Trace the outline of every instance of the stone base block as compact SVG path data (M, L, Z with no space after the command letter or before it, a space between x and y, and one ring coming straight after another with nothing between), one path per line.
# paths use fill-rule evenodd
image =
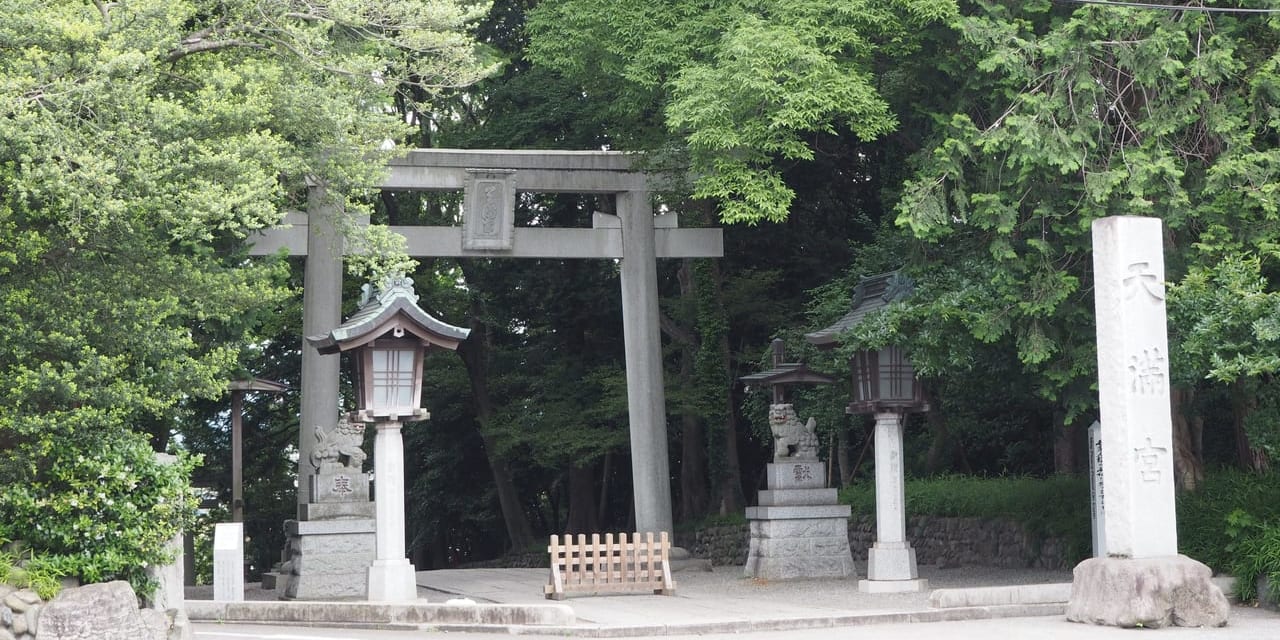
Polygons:
M817 489L763 490L758 492L760 506L801 506L838 505L838 490L833 488Z
M345 574L314 574L290 575L284 585L284 593L280 595L281 600L367 600L367 568L359 573Z
M374 519L376 515L375 501L359 502L306 503L298 505L298 521L314 521L344 519Z
M799 460L791 462L782 462L768 463L766 471L768 488L772 490L801 489L821 489L826 487L826 468L823 462L816 460Z
M1122 627L1138 627L1157 628L1173 625L1187 627L1224 626L1227 622L1230 606L1222 591L1211 581L1212 572L1206 565L1181 555L1140 559L1116 558L1090 558L1075 566L1070 600L1067 609L1067 619L1072 621Z
M748 557L744 570L744 576L774 580L809 578L843 578L851 576L855 571L847 535L847 518L839 517L771 520L767 519L751 519Z
M847 505L836 505L787 506L769 506L747 507L746 512L746 518L751 521L758 520L830 520L839 519L846 523L851 513L851 507Z
M868 551L867 575L869 581L912 581L918 578L917 564L915 549L905 542L876 542Z
M362 599L367 598L367 570L376 558L376 522L370 518L314 521L286 521L287 548L289 555L277 584L276 593L283 599L313 600Z
M367 569L368 599L374 602L396 602L413 601L418 599L414 566L405 558L389 560L377 560Z
M859 580L858 590L863 593L896 593L924 591L928 589L928 579L896 580L867 580Z
M352 469L340 469L320 473L310 476L310 495L312 503L351 502L369 502L370 490L369 474Z

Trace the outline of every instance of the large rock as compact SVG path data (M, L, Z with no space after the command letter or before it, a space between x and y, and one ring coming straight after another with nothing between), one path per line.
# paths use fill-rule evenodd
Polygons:
M35 640L165 640L166 632L146 623L140 613L136 595L127 582L115 581L66 590L41 608Z
M1141 627L1158 628L1172 625L1188 627L1222 626L1227 623L1230 605L1221 590L1211 582L1212 572L1206 565L1181 555L1146 559L1102 558L1087 559L1075 567L1067 617L1071 621L1123 627Z

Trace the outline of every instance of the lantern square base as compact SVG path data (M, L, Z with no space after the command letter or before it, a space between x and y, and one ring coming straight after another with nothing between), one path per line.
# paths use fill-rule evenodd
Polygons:
M858 580L858 590L863 593L898 593L919 592L928 590L928 579L914 579L910 580Z
M406 558L388 560L375 560L368 570L368 600L376 602L394 602L413 601L418 599L415 570L413 566Z
M868 579L872 581L906 581L915 580L918 576L916 556L915 550L907 542L891 543L877 542L868 551L868 560L867 571Z

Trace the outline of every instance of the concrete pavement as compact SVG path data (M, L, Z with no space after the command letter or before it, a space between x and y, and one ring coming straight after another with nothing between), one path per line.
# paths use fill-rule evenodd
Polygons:
M895 623L877 625L872 629L854 630L843 628L773 631L745 631L734 634L734 640L848 640L852 634L865 634L878 640L986 640L1010 638L1033 638L1037 640L1134 640L1134 633L1147 637L1142 631L1070 623L1058 616L1039 617L1000 618L927 624ZM396 640L449 637L448 632L427 630L391 631L251 625L223 625L211 623L195 623L193 640ZM1153 633L1163 640L1273 640L1280 635L1280 614L1265 610L1238 606L1233 609L1230 623L1226 627L1214 629L1163 629ZM506 632L477 632L465 635L466 640L499 640L512 637ZM707 640L707 635L662 635L661 640Z
M419 595L427 600L408 604L356 602L283 602L263 600L231 604L188 599L188 613L192 620L371 628L512 633L586 637L635 637L834 628L857 625L949 621L1032 616L1060 616L1065 609L1070 572L979 568L936 569L926 566L921 572L939 591L904 594L866 594L858 592L856 579L773 582L741 578L741 568L722 567L710 572L678 572L676 596L634 595L572 596L558 604L544 599L542 589L547 580L547 569L473 569L418 572ZM250 591L250 598L270 598L271 593Z

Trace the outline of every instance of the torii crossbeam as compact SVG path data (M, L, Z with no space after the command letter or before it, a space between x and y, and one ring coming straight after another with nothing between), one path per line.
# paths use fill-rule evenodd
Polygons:
M679 229L674 213L654 217L649 176L632 168L632 155L607 151L539 151L423 149L391 161L382 189L447 191L465 190L463 227L391 226L407 240L407 253L414 257L619 259L636 523L639 532L673 531L655 258L721 257L724 253L721 229ZM321 335L340 323L342 277L341 240L333 228L337 211L320 184L310 190L307 214L290 214L284 222L292 226L271 230L255 238L252 254L265 255L286 249L290 255L305 255L303 335ZM617 215L593 214L593 228L516 228L514 222L515 191L616 194ZM321 355L303 341L299 460L308 461L316 425L331 430L337 417L333 401L338 395L338 355ZM309 466L299 462L299 487L308 487ZM299 494L300 506L309 497Z

